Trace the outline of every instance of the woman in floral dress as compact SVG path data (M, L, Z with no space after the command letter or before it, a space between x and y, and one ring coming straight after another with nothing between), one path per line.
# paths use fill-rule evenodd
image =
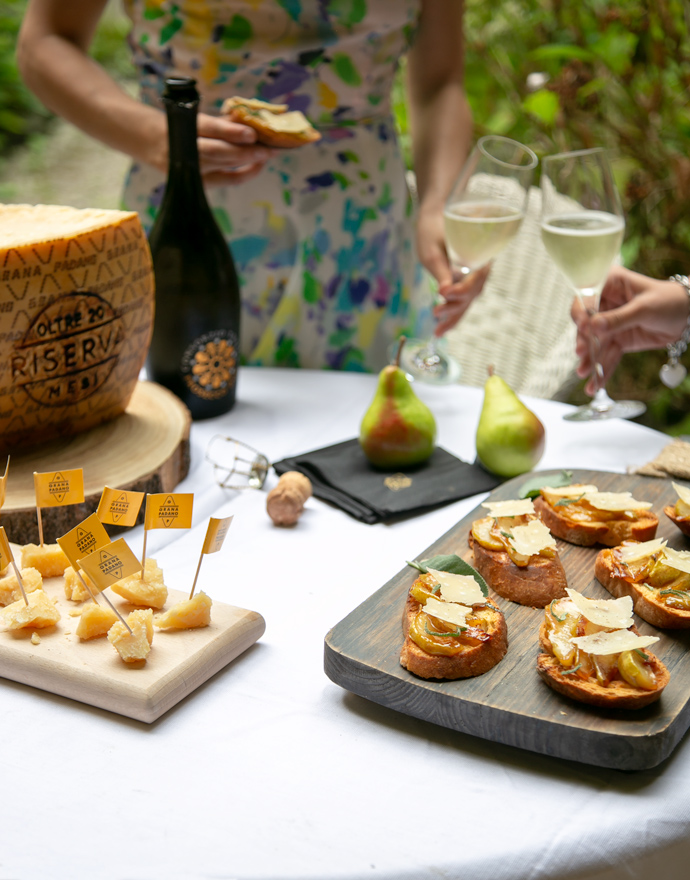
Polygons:
M194 76L202 97L198 123L200 156L210 202L231 247L239 273L242 292L241 354L249 364L373 371L387 363L390 344L401 333L418 335L432 332L431 291L424 265L447 300L436 311L438 333L455 323L481 287L482 279L454 282L443 244L442 205L467 153L471 137L471 122L462 84L462 2L448 0L125 0L125 10L133 22L129 39L140 80L140 101L125 94L86 53L106 0L69 4L54 0L30 0L20 38L18 61L28 83L49 108L134 159L124 190L124 207L138 211L145 227L150 227L161 199L167 165L167 134L160 94L167 75ZM291 110L301 110L322 133L321 141L291 150L271 150L256 144L252 130L218 116L223 100L233 94L287 104ZM391 87L401 56L408 52L410 109L419 204L413 207L391 112Z

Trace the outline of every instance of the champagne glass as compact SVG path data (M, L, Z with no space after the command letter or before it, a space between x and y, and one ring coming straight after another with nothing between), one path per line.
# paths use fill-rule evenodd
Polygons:
M624 234L624 217L607 154L601 147L553 155L544 159L542 166L542 215L541 226L542 240L550 256L571 285L590 317L598 311L601 291L609 271L620 250ZM632 418L643 413L647 407L640 401L613 401L606 392L600 360L598 339L591 335L591 358L596 389L593 400L563 417L568 420L584 421L611 418Z
M532 150L510 138L490 135L480 138L467 160L446 202L444 210L445 241L455 280L487 265L517 234L524 216L533 175L538 159ZM438 337L434 336L427 340L408 340L401 356L401 366L414 378L431 383L444 384L457 381L462 370L456 360L440 350Z

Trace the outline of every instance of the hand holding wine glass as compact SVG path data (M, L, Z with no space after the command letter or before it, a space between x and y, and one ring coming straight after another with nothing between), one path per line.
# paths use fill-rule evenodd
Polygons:
M459 279L487 266L493 259L516 235L523 219L537 157L530 149L511 139L499 136L485 136L477 142L447 200L444 212L445 239L450 261L455 277ZM433 383L444 384L456 381L460 374L459 364L439 349L437 337L426 340L409 340L400 363L414 378Z
M544 159L542 169L542 239L550 256L572 286L583 307L590 316L597 314L601 291L609 271L620 250L624 233L624 218L609 162L603 149L597 148L553 155ZM567 420L580 421L617 417L630 418L644 413L645 405L638 401L613 401L606 392L597 338L592 334L590 356L595 389L593 401L565 416Z

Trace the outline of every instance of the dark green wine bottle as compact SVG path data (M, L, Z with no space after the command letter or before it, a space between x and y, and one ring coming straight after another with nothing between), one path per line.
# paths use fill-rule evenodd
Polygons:
M147 363L147 372L150 379L170 389L187 405L194 419L208 418L227 412L235 403L240 323L240 295L237 275L229 247L208 205L201 178L197 142L197 114L199 99L195 80L183 77L166 79L163 99L167 114L169 137L169 171L164 197L149 237L156 287L154 328Z

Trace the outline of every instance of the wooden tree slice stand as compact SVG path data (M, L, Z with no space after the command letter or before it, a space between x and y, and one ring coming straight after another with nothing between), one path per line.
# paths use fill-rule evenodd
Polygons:
M57 472L63 469L83 468L85 501L81 504L41 509L44 543L52 543L96 510L104 487L152 493L172 492L189 471L189 439L191 416L185 405L168 390L152 382L139 381L125 413L113 420L83 433L29 450L11 453L5 502L0 512L0 525L4 526L11 541L18 544L37 543L39 539L33 472ZM139 522L143 521L143 505Z

